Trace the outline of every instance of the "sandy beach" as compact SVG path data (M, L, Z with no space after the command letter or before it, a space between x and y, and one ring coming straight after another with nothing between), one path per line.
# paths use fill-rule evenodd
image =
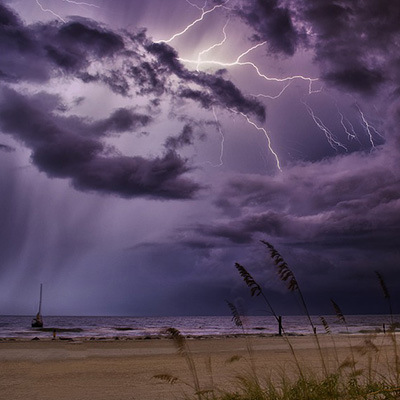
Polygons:
M193 395L193 389L181 382L194 383L184 357L178 354L172 340L163 338L147 340L118 340L102 341L78 340L70 341L60 340L16 341L4 340L0 342L0 372L1 398L13 400L26 399L42 400L85 399L123 400L143 399L181 399L186 394ZM242 337L232 338L213 337L187 340L196 365L202 389L216 388L233 390L236 383L235 377L251 370L251 358L259 376L273 376L284 371L290 375L296 370L290 350L284 339L280 337L252 337L248 339ZM366 338L361 335L348 336L344 335L330 336L323 334L320 338L325 358L334 369L336 353L342 361L349 353L349 346L356 348ZM316 373L321 370L321 362L312 336L296 336L289 339L302 365ZM178 382L172 385L153 377L165 374L179 378ZM390 349L391 344L389 339L382 336L375 339L383 349ZM252 350L252 357L249 353L249 345Z

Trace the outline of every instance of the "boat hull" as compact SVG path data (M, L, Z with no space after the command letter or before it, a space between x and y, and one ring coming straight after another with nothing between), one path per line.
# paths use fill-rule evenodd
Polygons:
M32 323L32 327L35 328L42 328L43 326L43 322L33 321Z

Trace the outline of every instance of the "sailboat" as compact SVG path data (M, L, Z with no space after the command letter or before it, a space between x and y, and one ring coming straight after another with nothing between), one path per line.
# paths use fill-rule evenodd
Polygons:
M40 286L40 293L39 308L38 313L37 313L35 318L32 321L32 327L39 328L43 327L43 322L41 314L42 295L42 283Z

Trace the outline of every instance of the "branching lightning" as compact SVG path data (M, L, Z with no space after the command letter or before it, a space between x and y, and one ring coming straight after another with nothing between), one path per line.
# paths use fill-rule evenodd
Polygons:
M375 143L373 137L373 132L382 138L384 138L383 137L372 124L369 123L365 117L365 116L358 104L356 103L355 105L358 110L360 114L361 121L365 131L367 133L372 149L375 149Z
M203 59L203 56L211 50L224 44L227 40L226 28L228 23L226 23L223 29L223 39L203 50L199 53L197 59L191 59L180 57L177 59L184 63L196 65L196 70L199 71L200 66L204 65L222 67L249 66L254 70L259 77L269 82L281 82L286 83L277 95L258 94L253 96L259 98L278 99L286 90L294 80L303 80L308 82L308 95L322 92L323 87L314 90L313 83L320 80L317 78L313 78L301 75L293 75L280 78L268 76L260 70L259 66L253 61L244 60L245 56L262 46L266 45L266 41L258 43L244 51L233 61L223 61L215 59ZM309 114L318 128L323 132L330 146L337 151L340 148L348 152L348 149L334 134L315 113L309 105L303 102ZM349 139L358 139L353 124L338 110L341 125ZM381 136L379 132L367 120L359 107L358 107L363 127L367 133L373 148L375 147L375 143L373 139L373 133ZM246 118L247 122L264 133L268 141L268 148L276 159L278 168L281 170L278 155L272 150L271 141L267 132L265 129L255 124L248 116L241 113L242 116ZM186 31L194 24L192 23L185 30L178 34L179 35ZM201 20L204 16L204 8L202 8L202 15ZM197 19L194 23L198 23Z
M208 48L202 51L198 54L196 70L199 71L201 60L202 55L207 54L205 53L209 52L214 49L221 46L225 43L227 39L226 28L229 23L229 19L225 24L222 31L223 31L223 39L219 42L212 45Z
M216 47L224 44L227 40L226 29L228 21L223 28L223 39L200 52L196 60L185 59L180 57L177 59L182 62L196 64L196 70L199 70L200 65L216 65L220 67L247 66L251 66L256 72L258 76L269 82L284 82L285 84L282 90L275 96L261 95L255 95L255 97L264 97L274 99L279 98L293 81L297 79L304 80L309 82L309 94L317 92L312 90L312 83L319 80L316 78L311 78L300 75L296 75L282 78L270 77L260 72L259 67L254 63L250 61L240 61L248 54L258 48L265 45L265 41L257 44L251 47L242 53L232 62L224 62L216 60L202 60L200 57ZM255 122L251 120L249 116L241 112L238 113L246 119L246 121L251 125L264 134L267 139L268 147L269 150L273 155L276 161L277 168L281 171L280 161L278 156L272 147L271 140L267 131L262 127L258 126ZM343 147L340 143L335 140L331 132L329 136L330 143L335 143ZM234 110L230 110L236 113L238 112Z
M226 29L229 23L229 19L222 28L223 37L220 41L213 44L198 53L197 59L191 60L178 57L179 62L191 63L196 65L196 71L199 71L201 65L215 65L223 67L242 66L250 65L255 70L260 77L268 81L281 82L285 82L285 86L275 98L277 98L283 93L293 80L298 79L309 81L309 93L312 93L312 83L319 79L313 78L309 78L299 75L292 76L284 78L272 78L261 73L257 65L249 61L241 61L241 59L254 50L266 44L266 42L259 43L251 47L239 55L235 61L231 62L223 62L216 60L201 60L204 55L217 47L222 46L227 40ZM226 4L230 1L228 0L221 4L215 6L206 11L207 0L202 8L186 0L192 6L197 8L201 13L200 17L196 19L179 32L167 39L155 41L155 43L169 43L178 37L183 35L191 28L198 23L203 20L206 15L211 13L220 7L227 9ZM264 128L259 126L249 118L249 116L241 112L234 110L230 110L244 117L247 122L259 131L263 132L267 140L269 150L275 158L277 167L281 171L280 161L277 153L273 150L270 137ZM220 167L223 163L224 141L225 139L219 122L216 115L214 107L213 114L217 124L218 130L222 138L221 142Z
M54 11L50 9L46 8L41 4L39 0L35 0L37 5L38 5L43 12L47 12L51 14L64 23L67 21L64 19L58 14ZM95 4L83 2L80 2L72 0L61 0L64 2L76 5L91 7L95 8L99 8L101 7Z
M216 60L195 60L187 59L179 57L178 60L185 63L189 63L196 64L198 69L200 65L215 65L221 67L246 66L250 66L256 71L257 75L267 81L278 82L286 82L296 80L304 80L309 82L309 94L316 92L312 90L312 83L319 80L318 78L311 78L301 75L295 75L282 78L270 77L262 73L259 68L256 64L250 61L241 61L241 59L251 52L260 47L265 45L268 42L264 41L253 46L248 49L242 53L237 57L235 61L229 62L224 62Z
M64 23L66 22L62 17L50 9L44 8L40 2L38 1L40 0L36 0L37 5L38 5L43 12L47 12L50 13L54 16L60 20Z
M270 137L268 133L264 128L259 126L249 118L249 116L242 112L239 112L235 110L231 109L230 108L231 111L244 117L247 122L254 127L259 131L263 132L263 133L267 140L268 149L273 155L275 159L277 168L281 171L282 171L279 158L277 154L272 147L272 145Z
M263 98L275 100L282 96L292 83L297 80L308 82L308 94L321 93L322 87L315 89L313 84L320 79L301 75L301 74L282 77L272 77L262 72L259 66L256 62L245 59L251 53L267 44L266 40L250 47L241 53L232 61L222 61L218 59L205 59L205 55L209 53L213 50L224 45L228 40L228 36L226 31L229 23L229 18L222 29L222 38L208 47L200 51L197 56L192 59L180 57L177 58L180 62L194 65L197 72L200 71L201 66L214 66L219 68L242 67L248 67L252 69L258 77L267 82L281 83L283 86L277 94L273 95L260 93L251 95L257 98ZM207 9L208 0L205 1L203 6L199 6L191 2L191 0L184 0L191 6L197 9L200 13L199 17L194 20L181 30L167 39L161 39L153 43L169 43L181 36L186 34L189 30L202 21L210 14L220 9L230 10L227 4L231 0L226 0ZM341 142L316 114L311 107L303 99L302 101L308 113L319 130L323 132L330 146L337 151L340 148L348 152L347 147ZM267 140L268 149L275 158L277 168L281 171L281 167L279 157L273 148L269 134L266 129L258 125L246 114L237 110L230 109L233 113L239 114L245 119L247 123L263 133ZM357 109L360 115L361 124L367 134L373 150L375 146L374 135L382 136L366 118L360 107L356 104ZM349 140L358 138L353 125L336 106L340 119L340 123ZM212 107L213 114L217 129L221 137L220 162L215 167L223 165L223 158L225 137L214 107ZM44 7L39 0L35 0L42 11L50 13L64 23L66 22L61 16L52 10ZM68 3L83 6L101 8L95 4L71 0L60 0Z
M328 127L327 127L319 117L315 115L314 111L312 109L306 102L302 101L302 102L305 106L308 112L312 118L314 122L321 131L324 132L326 138L328 142L333 149L337 151L338 148L342 148L346 151L348 151L348 149L341 143L338 140Z
M341 111L337 108L340 119L341 126L342 126L344 130L347 135L348 139L357 139L358 141L358 138L356 134L353 126L351 122L345 117ZM349 126L350 130L348 129L347 124Z
M168 39L162 39L154 42L157 43L170 43L176 38L183 35L191 28L195 25L203 20L207 14L209 14L220 8L226 8L225 4L226 5L229 1L229 0L226 1L222 4L218 4L208 10L205 9L207 4L207 1L205 4L202 8L199 7L190 2L191 1L185 0L192 6L198 8L201 12L201 13L200 17L196 19L185 27L182 31L178 32Z

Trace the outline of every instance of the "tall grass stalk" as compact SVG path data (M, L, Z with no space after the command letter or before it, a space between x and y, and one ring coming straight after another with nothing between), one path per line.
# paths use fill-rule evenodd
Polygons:
M337 368L339 365L339 358L337 349L336 342L333 335L332 334L331 329L328 323L324 317L322 316L321 315L320 319L326 333L327 334L329 335L332 341L334 350L336 365Z
M280 325L281 322L278 316L261 287L254 279L244 266L243 266L238 263L234 263L239 273L242 277L244 281L250 289L251 293L251 296L259 296L263 299L271 313ZM299 361L292 345L289 339L286 334L284 327L281 325L283 336L282 336L288 345L297 367L299 371L301 377L303 373Z
M191 374L194 385L195 393L198 399L199 400L203 400L203 395L201 389L196 367L195 363L193 359L193 356L190 350L185 337L181 334L179 330L171 327L165 330L165 332L173 341L176 347L179 354L184 357L188 367L188 369ZM175 383L175 381L171 381L170 383Z
M353 376L356 377L357 373L356 367L356 363L354 353L353 347L350 338L350 333L346 319L341 309L337 303L332 299L331 298L331 303L335 312L337 318L345 327L349 344L350 351L351 357L351 361L345 360L345 362L340 366L343 368L347 366L350 366L353 372Z
M232 320L235 324L236 326L242 330L243 335L245 339L247 352L248 352L250 360L249 360L253 378L255 382L255 383L259 384L258 379L256 368L254 361L254 355L250 340L246 334L244 324L237 308L234 304L228 301L227 302L229 308L230 308L232 315Z
M289 291L295 292L295 291L299 294L300 300L306 315L311 327L314 338L316 342L320 357L323 370L326 377L328 376L328 372L322 351L316 328L311 318L308 308L301 290L297 280L293 272L278 251L274 247L273 245L268 242L262 240L261 242L269 248L270 255L278 269L278 275L283 281L288 283L288 287Z
M389 331L390 336L393 343L394 348L395 364L395 370L396 384L399 385L400 371L400 363L397 345L397 340L395 330L395 325L393 317L393 312L390 294L385 281L382 275L378 271L374 271L377 277L381 287L384 297L387 301L389 309L389 312L391 323Z
M391 297L384 279L382 275L377 271L375 271L375 273L377 277L385 299L387 300L389 309L389 313L392 327L394 325L393 314L391 301Z

